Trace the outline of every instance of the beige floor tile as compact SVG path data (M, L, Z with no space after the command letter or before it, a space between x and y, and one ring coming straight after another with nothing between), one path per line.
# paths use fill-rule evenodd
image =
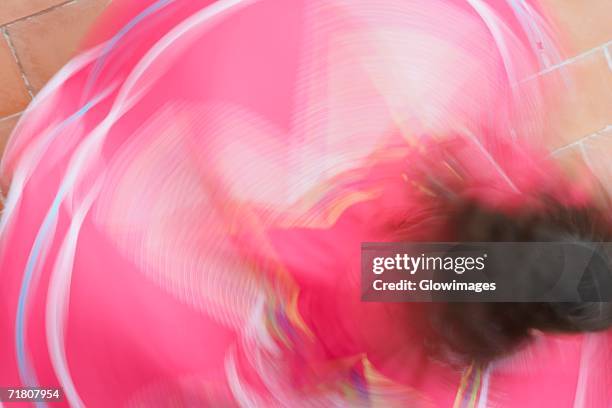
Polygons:
M7 29L10 35L25 72L35 92L41 89L44 85L72 56L93 22L108 3L108 0L78 0L77 2L58 7L49 12L11 24Z
M587 151L584 144L575 144L556 153L552 156L561 166L569 181L576 185L587 189L595 201L599 203L607 203L612 193L612 175L610 166L604 166L604 162L597 161L587 155ZM612 144L607 147L608 155ZM598 163L594 167L593 163Z
M577 144L558 151L552 155L553 159L559 163L563 168L566 174L573 180L579 181L585 173L589 173L590 169L585 160L580 145Z
M545 104L548 112L546 121L545 138L552 149L569 144L604 128L612 122L612 74L603 51L582 58L563 68L544 75L538 79L548 91ZM562 73L566 75L568 82L564 83Z
M602 132L594 136L586 139L583 143L586 159L591 168L609 193L612 194L612 161L610 158L612 151L612 127L607 131Z
M59 4L65 3L68 0L2 0L0 3L0 26L11 22L34 14L50 8Z
M588 50L612 40L612 0L542 0L542 6L556 24L559 31L565 36L568 43L570 56L578 54Z
M19 119L19 115L16 115L9 118L0 119L0 157L2 156L10 135L13 129L17 123Z
M6 40L0 30L0 117L5 117L23 111L30 101L30 97L27 90L18 66Z

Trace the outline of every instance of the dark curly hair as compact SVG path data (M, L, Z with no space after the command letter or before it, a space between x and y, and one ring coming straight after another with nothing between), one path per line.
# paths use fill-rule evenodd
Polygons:
M475 303L443 303L430 305L435 313L429 313L432 344L434 352L463 361L474 361L484 363L513 352L529 341L534 331L575 333L605 330L612 326L612 302L551 303ZM612 232L607 212L601 208L589 207L572 208L557 204L552 200L543 198L541 208L536 210L509 212L489 208L475 201L459 200L452 204L448 212L446 231L455 242L540 242L569 241L587 245L593 245L611 240ZM600 285L604 282L612 282L612 269L609 261L599 263L584 274L591 284Z

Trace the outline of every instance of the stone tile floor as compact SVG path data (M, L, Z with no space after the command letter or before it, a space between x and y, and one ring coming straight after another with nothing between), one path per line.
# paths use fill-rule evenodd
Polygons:
M20 115L35 95L54 74L70 59L92 23L111 0L0 0L0 153L2 152L8 138Z

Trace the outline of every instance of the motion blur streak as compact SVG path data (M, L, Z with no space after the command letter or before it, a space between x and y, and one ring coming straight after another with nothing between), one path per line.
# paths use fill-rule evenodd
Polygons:
M428 205L457 186L480 200L518 206L547 185L551 195L572 203L588 200L588 188L571 188L560 181L560 170L543 156L544 92L556 93L537 81L521 82L559 60L560 52L537 4L520 0L115 0L90 37L91 46L60 72L32 103L15 131L2 162L1 181L11 186L0 226L0 300L0 384L62 386L70 406L342 406L512 406L511 394L528 408L545 397L561 406L566 400L600 402L609 396L607 389L576 378L580 367L599 367L582 337L544 337L534 347L502 364L454 370L426 359L416 319L406 307L359 303L359 243L393 240L389 229L409 231L414 237L425 236L437 220ZM524 379L544 379L554 371L555 385L531 382Z
M70 283L79 232L84 218L99 193L100 183L98 181L84 199L81 206L77 208L57 258L55 267L50 280L46 310L46 320L47 338L50 355L54 368L64 392L71 406L76 407L84 406L75 388L74 383L70 375L65 350L64 342L69 303Z

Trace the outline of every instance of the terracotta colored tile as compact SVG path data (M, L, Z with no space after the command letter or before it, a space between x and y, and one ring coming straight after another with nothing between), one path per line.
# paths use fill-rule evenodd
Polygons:
M566 174L573 180L580 180L585 173L589 173L590 170L584 158L580 145L576 144L553 153L552 157L562 166Z
M545 140L552 149L569 144L604 128L612 122L612 72L609 68L604 52L600 51L582 58L562 68L541 76L533 81L540 81L546 91L545 101L547 113L545 128ZM566 85L562 79L561 73L565 73L568 80ZM528 83L523 86L533 86Z
M20 117L21 116L17 115L9 118L0 119L0 157L2 156L10 135L13 129L17 123Z
M10 136L19 119L19 116L12 116L9 118L0 118L0 159L4 152ZM10 182L10 178L3 176L0 180L0 195L4 194L5 197L9 188ZM2 208L2 201L0 198L0 211Z
M541 3L546 12L556 24L558 31L565 36L569 46L571 55L576 55L612 40L612 1L608 0L542 0Z
M79 0L79 1L55 8L49 12L14 23L7 28L26 74L35 92L40 90L44 85L72 56L92 23L108 3L108 0Z
M17 123L20 118L20 115L14 115L8 118L4 118L0 119L0 159L4 152L9 139L13 130ZM2 177L0 180L0 192L2 192L6 195L9 188L10 183L8 178ZM2 205L0 201L0 210Z
M40 12L62 3L66 2L66 0L2 0L0 3L0 25L3 25L24 17Z
M586 139L583 143L586 159L595 174L609 193L612 194L612 162L609 157L612 156L612 127L608 130L600 133L595 136Z
M30 97L28 93L18 66L7 42L0 31L0 117L8 116L20 112L27 106L30 101Z

